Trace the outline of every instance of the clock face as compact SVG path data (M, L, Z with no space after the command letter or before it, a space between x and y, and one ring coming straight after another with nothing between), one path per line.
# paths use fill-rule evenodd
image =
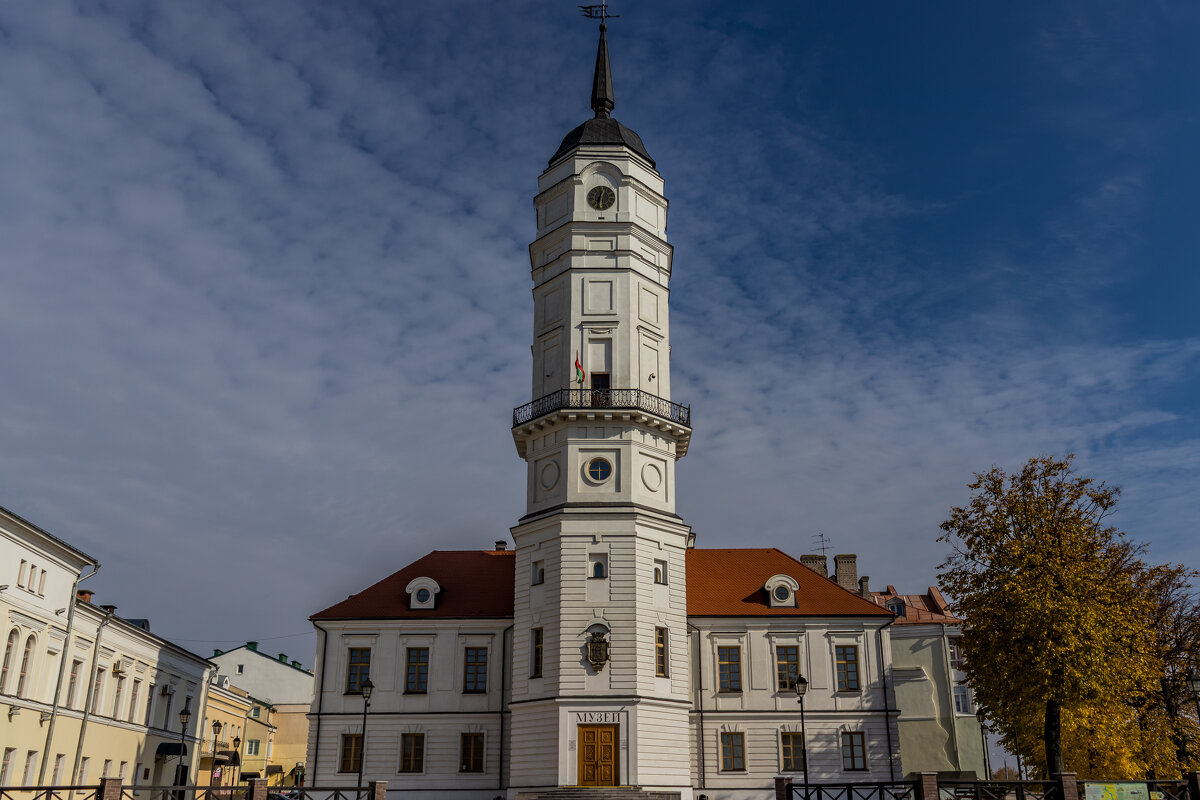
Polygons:
M615 193L612 188L603 185L592 188L587 195L587 202L594 208L598 210L606 210L615 204Z

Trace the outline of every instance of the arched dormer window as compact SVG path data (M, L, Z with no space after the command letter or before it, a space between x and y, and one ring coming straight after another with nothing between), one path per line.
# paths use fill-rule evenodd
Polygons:
M409 596L409 608L413 610L433 610L436 606L436 598L441 589L436 581L428 577L420 577L411 581L407 586L405 591Z
M797 607L796 594L800 587L798 581L790 575L782 574L777 574L768 579L764 585L768 598L769 606L774 608L779 607Z

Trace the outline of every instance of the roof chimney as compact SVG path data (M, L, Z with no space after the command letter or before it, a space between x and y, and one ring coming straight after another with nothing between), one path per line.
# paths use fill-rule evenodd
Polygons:
M279 661L286 664L288 661L288 656L284 653L278 653L278 659Z
M90 603L92 598L94 594L94 591L86 589L81 589L77 591L77 598L85 602Z
M865 576L860 577L858 583L860 596L865 599L872 600L872 596L869 587L869 577L864 575Z
M258 642L256 641L247 641L246 646L248 650L257 652Z
M504 540L496 540L494 548L495 551L507 551L507 542Z
M800 558L801 563L817 572L824 577L827 577L827 561L825 556L820 554L803 554Z
M101 605L100 608L109 614L114 614L117 606L109 604L105 605Z
M839 554L834 556L835 573L834 580L842 587L854 592L859 591L856 561L856 554Z
M298 668L302 668L302 665L300 661L296 660L293 660L290 662L292 667Z

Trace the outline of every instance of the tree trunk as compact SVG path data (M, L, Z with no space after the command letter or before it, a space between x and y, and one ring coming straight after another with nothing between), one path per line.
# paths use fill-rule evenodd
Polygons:
M1061 701L1050 699L1046 701L1045 724L1044 734L1047 771L1050 777L1065 772L1062 743L1061 718Z
M1182 775L1186 775L1189 758L1186 740L1181 727L1178 710L1174 701L1174 697L1169 679L1165 675L1160 680L1160 689L1165 712L1170 722L1172 739L1176 747L1176 755Z

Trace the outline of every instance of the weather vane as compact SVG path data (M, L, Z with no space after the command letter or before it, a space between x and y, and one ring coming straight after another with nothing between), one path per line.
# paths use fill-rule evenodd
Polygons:
M607 0L598 5L584 5L578 6L585 17L595 19L600 19L602 25L606 25L606 20L610 18L619 18L619 15L612 15L607 12Z

